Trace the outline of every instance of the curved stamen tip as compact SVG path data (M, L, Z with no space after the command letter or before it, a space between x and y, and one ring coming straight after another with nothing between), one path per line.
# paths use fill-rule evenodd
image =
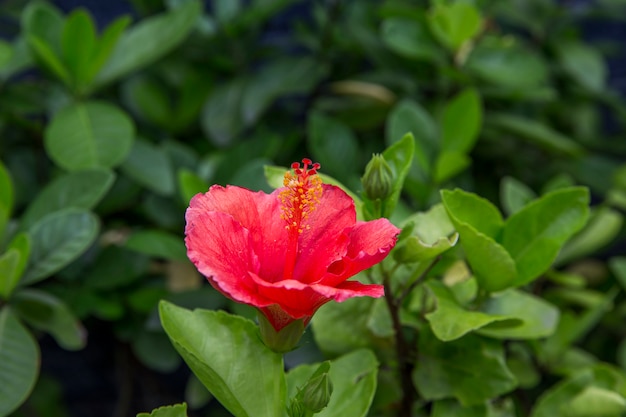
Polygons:
M295 162L290 165L294 172L286 171L283 182L285 189L280 192L279 197L281 201L281 217L287 221L286 229L290 230L297 230L300 234L306 227L302 223L315 208L319 202L322 192L322 182L317 174L317 170L321 168L319 163L313 163L309 158L303 158L302 164Z

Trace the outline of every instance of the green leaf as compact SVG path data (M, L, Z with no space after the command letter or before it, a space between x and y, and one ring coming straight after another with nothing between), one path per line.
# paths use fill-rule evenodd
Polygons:
M98 74L95 81L97 86L102 86L116 80L153 62L164 56L182 42L194 27L202 11L200 2L193 0L187 2L182 6L170 12L145 19L123 34L105 65Z
M456 245L458 241L458 233L455 233L454 227L447 216L445 209L442 204L437 204L426 212L419 212L409 217L405 220L405 224L412 224L414 225L410 236L394 249L393 254L394 258L399 262L417 262L432 259Z
M440 400L434 402L432 411L430 417L490 417L491 415L487 407L484 404L467 407L465 407L453 400Z
M477 35L482 29L482 19L478 10L473 4L462 2L455 2L449 5L442 3L436 4L429 17L429 21L430 27L434 35L438 38L440 42L453 51L457 51L464 43Z
M103 66L107 61L116 46L119 39L123 32L132 20L127 16L121 16L114 21L105 29L100 38L96 43L92 53L87 72L87 79L91 81L98 73Z
M609 266L612 272L616 277L622 287L626 292L626 257L614 257L609 260Z
M199 193L205 193L209 188L209 184L193 172L186 169L182 169L178 171L178 185L180 192L181 197L184 203L188 204L192 197Z
M491 292L502 290L512 286L517 278L517 272L515 262L504 247L496 241L501 232L503 222L500 212L488 201L470 193L458 189L453 191L443 190L441 194L443 203L450 218L460 236L461 243L472 269L481 288Z
M83 274L83 279L82 284L85 288L101 290L110 290L125 287L131 284L148 271L150 259L138 253L116 245L108 245L102 249L91 265L88 271Z
M598 208L593 211L587 223L583 229L565 244L559 253L555 263L562 264L577 258L594 253L607 245L615 239L621 230L623 222L623 217L621 213L608 207L604 206Z
M173 260L186 261L187 257L183 237L174 235L163 230L148 230L138 231L129 236L124 246L129 249L148 255Z
M482 311L490 315L501 315L521 321L521 325L513 327L487 327L480 329L479 333L491 337L502 339L537 339L552 335L556 329L560 315L559 309L540 298L522 291L513 289L491 296L482 307Z
M46 186L29 205L20 220L20 229L27 230L36 222L48 214L70 207L80 208L88 210L94 208L110 189L115 179L115 174L107 169L89 169L66 174L57 178Z
M430 280L426 285L436 298L436 308L434 312L428 313L425 317L429 322L435 336L442 341L446 342L458 339L470 332L476 330L493 323L498 323L497 329L503 326L508 329L510 327L514 329L518 327L521 323L520 319L503 314L493 313L495 314L467 310L461 307L450 290L442 282Z
M431 160L434 156L438 147L438 128L431 115L416 102L408 100L403 100L398 103L390 112L387 120L385 134L386 144L390 146L405 137L406 133L411 133L415 139L414 154L414 164L423 178L430 173L431 167Z
M316 417L366 417L377 388L378 362L375 356L370 350L359 349L331 361L329 376L333 386L333 392L327 407L320 412L315 414ZM289 397L291 398L296 395L297 389L302 387L320 364L309 364L299 366L291 370L286 376Z
M557 155L572 156L581 156L585 149L568 137L539 122L529 119L510 114L505 114L501 113L495 114L491 113L485 120L485 124L493 128L509 133Z
M484 36L472 50L466 62L466 69L492 85L512 91L516 97L526 92L536 90L546 83L550 72L548 66L537 52L520 44L520 39L506 36Z
M65 65L55 53L52 47L44 40L34 35L28 35L27 39L31 48L46 67L64 83L69 86L71 82L71 75Z
M63 302L49 293L34 289L22 289L16 292L12 300L12 305L19 317L33 327L44 331L52 335L61 347L68 350L79 350L85 347L86 343L86 331L70 310Z
M570 417L562 412L562 410L575 396L583 390L585 386L592 382L593 377L591 371L584 371L573 377L559 383L547 390L541 395L535 404L530 417Z
M503 209L509 215L511 215L523 208L524 206L537 197L536 193L526 185L520 181L512 177L502 177L500 185L500 198Z
M330 357L348 353L354 350L371 346L373 335L368 326L369 319L375 300L367 297L356 297L340 303L328 303L320 308L313 317L312 321L313 333L316 343L323 352Z
M207 138L215 145L221 147L225 147L231 145L238 134L243 130L244 126L240 109L242 100L246 85L246 80L241 78L236 78L231 81L220 85L211 92L204 105L201 114L201 126Z
M441 148L445 152L468 153L473 147L478 137L482 122L482 102L479 94L475 89L469 88L464 90L447 103L443 110L442 125Z
M8 249L0 258L0 299L8 300L17 284L20 277L17 272L18 265L20 264L20 258L21 256L19 251L15 249Z
M52 5L48 3L40 1L34 1L28 3L21 17L21 21L22 27L25 33L34 35L41 39L48 41L55 51L59 51L60 46L61 34L64 23L64 17L58 9Z
M396 208L406 178L412 164L415 147L415 142L412 134L408 133L399 140L388 147L382 154L392 171L393 175L393 184L390 196L386 198L386 203L383 213L383 217L389 218Z
M187 417L187 404L185 403L168 406L163 406L155 409L150 413L140 413L135 417Z
M7 416L26 400L33 388L38 377L40 356L38 346L34 338L15 316L12 310L5 305L0 311L0 416Z
M317 161L323 161L323 169L327 172L334 176L342 178L350 178L357 170L357 164L360 152L358 142L356 137L352 130L346 125L334 119L317 112L314 112L309 116L307 125L308 145L312 154Z
M12 211L14 202L14 191L12 181L9 172L0 160L0 238L3 233Z
M93 20L87 11L83 9L75 9L67 18L64 25L61 38L61 47L63 59L76 87L80 88L85 85L90 81L90 67L96 44L96 29Z
M17 263L14 273L18 276L14 279L19 279L23 274L30 258L32 243L31 237L28 233L23 232L16 234L10 242L7 249L10 250L17 250L20 255L18 265Z
M613 391L598 387L593 386L589 386L584 389L568 402L563 405L561 409L562 414L573 417L612 417L622 415L626 410L626 399L621 395Z
M3 40L0 40L0 68L5 67L3 66L8 65L11 60L13 56L13 49L10 43Z
M471 159L464 153L444 151L438 155L434 170L434 180L438 183L442 183L457 175L465 169L471 164Z
M558 58L565 72L581 86L593 92L601 92L605 89L608 72L604 58L600 54L597 49L580 43L572 42L560 42L556 45L556 50Z
M286 388L283 367L282 355L273 352L263 345L259 337L257 327L249 320L220 311L196 310L192 312L162 301L159 306L162 325L176 349L195 374L228 411L237 417L274 417L283 415L286 405Z
M127 176L141 185L161 195L168 196L172 194L175 190L175 182L173 168L170 160L166 152L162 149L144 140L135 140L128 156L121 165L120 168Z
M583 187L571 187L551 192L529 204L506 220L502 236L502 244L510 254L517 266L518 275L514 285L524 285L533 280L548 269L555 259L562 245L586 223L589 212L589 191Z
M400 55L418 60L437 62L441 61L444 57L443 52L430 33L424 21L400 17L394 17L383 20L381 27L381 39L389 48Z
M418 360L412 376L416 387L425 400L436 400L453 397L459 400L462 405L467 406L479 405L488 400L513 390L516 386L516 381L513 375L506 366L503 349L499 342L471 334L467 335L460 339L450 342L441 342L425 327L420 333L418 349Z
M134 127L131 119L120 109L107 103L93 101L81 103L75 103L61 110L55 115L45 131L45 147L48 154L55 163L66 170L75 171L92 168L110 168L118 165L125 159L131 149L134 136Z
M48 277L73 261L90 247L97 237L99 229L98 219L90 212L74 208L69 208L48 215L41 219L31 227L29 231L32 241L31 255L29 265L22 280L22 284L30 284Z

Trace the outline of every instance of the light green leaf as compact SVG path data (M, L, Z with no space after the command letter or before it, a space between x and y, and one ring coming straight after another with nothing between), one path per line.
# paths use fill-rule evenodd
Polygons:
M0 237L1 237L12 212L14 201L14 191L12 181L9 172L0 160Z
M200 2L193 0L187 2L182 6L170 12L145 19L124 33L114 49L112 55L98 74L95 82L99 87L116 80L129 73L150 64L167 54L184 40L194 27L201 13L202 8Z
M52 47L48 44L46 40L40 38L35 35L31 34L26 37L31 48L46 67L64 83L69 86L71 82L71 76L66 66L55 53Z
M35 339L21 323L9 307L5 306L0 309L0 416L7 416L26 400L33 388L38 377L40 356L39 349Z
M61 37L61 49L64 62L76 87L80 88L85 85L90 81L90 71L91 59L94 54L96 43L96 29L93 20L87 11L83 9L75 9L67 18L64 25Z
M500 198L503 209L507 214L511 215L523 208L524 206L537 197L536 193L526 185L520 181L512 177L502 177L500 185Z
M473 4L464 2L456 2L449 4L440 3L436 4L429 17L429 22L431 30L441 43L453 51L457 51L464 43L477 35L482 29L482 18L478 10Z
M579 372L575 377L563 381L543 392L534 406L530 417L570 417L562 412L563 407L575 397L579 393L583 390L585 386L591 383L593 379L593 374L589 371Z
M183 261L187 261L186 249L184 243L183 237L174 235L165 231L156 230L148 230L138 231L130 235L124 246L129 249L152 256L166 259Z
M471 163L471 159L464 153L444 151L438 155L434 169L434 180L438 183L442 183L457 175L468 167Z
M33 327L44 331L52 335L61 347L68 350L79 350L85 347L86 343L86 333L84 328L71 311L61 300L46 292L34 289L21 289L15 293L11 303L17 315L26 322Z
M66 174L55 179L42 190L29 205L20 220L20 229L27 230L37 221L46 215L70 207L89 209L93 209L109 190L113 184L116 175L108 169L89 169Z
M195 374L228 411L237 417L274 417L283 415L286 405L286 387L283 366L282 355L273 352L263 345L258 334L258 329L251 321L219 311L200 310L190 311L175 306L162 300L159 307L162 325L177 350Z
M568 156L581 156L585 149L568 137L537 121L510 114L499 113L497 114L490 114L486 117L485 124L490 127L512 134L554 154Z
M521 321L521 325L513 327L488 327L480 329L478 333L491 337L502 339L537 339L552 335L556 329L560 315L559 309L540 298L522 291L511 289L499 294L492 295L482 307L482 311L490 315L501 315Z
M460 236L460 241L480 287L491 292L503 290L513 285L517 278L516 264L505 248L496 241L501 232L503 222L500 212L488 201L470 193L458 189L454 191L442 190L442 200L450 218Z
M29 231L32 241L31 255L29 265L22 280L22 284L30 284L48 277L70 263L90 247L98 235L99 225L98 219L91 213L81 209L69 208L45 216L32 226Z
M107 61L116 46L119 39L123 32L132 20L127 16L121 16L108 26L101 35L100 39L96 42L95 47L92 53L87 74L87 78L90 82L95 77L103 66Z
M141 185L159 194L166 196L171 195L175 189L175 182L173 168L170 160L166 152L162 149L144 140L135 140L128 156L120 167L123 173Z
M587 189L582 187L572 187L552 192L529 204L506 220L502 238L502 244L507 250L515 261L518 273L515 285L523 285L533 280L548 269L555 259L561 247L570 237L584 226L589 213L589 193Z
M469 88L462 91L447 103L443 111L442 122L442 131L441 144L443 152L467 153L472 149L478 137L482 122L482 102L479 93L474 89Z
M30 258L32 243L31 237L28 233L22 232L17 234L16 234L10 242L7 248L9 250L16 250L20 253L19 259L14 272L16 276L15 279L19 280L23 274Z
M330 379L333 385L333 392L327 407L320 412L315 414L316 417L366 417L376 391L378 370L378 362L375 356L370 350L359 349L331 361L330 372ZM287 375L288 396L291 398L296 395L297 389L302 387L320 364L311 364L298 366L290 371Z
M583 229L570 240L565 245L559 253L555 262L558 264L563 264L574 259L579 258L583 256L592 254L606 246L616 238L622 227L623 221L623 217L621 213L608 207L602 206L593 211L589 220Z
M157 408L153 410L149 413L140 413L135 417L187 417L187 404L185 403L168 406L164 406Z
M120 109L107 103L91 101L73 104L59 111L47 127L45 133L45 147L48 154L55 163L66 170L73 171L99 167L110 168L118 165L124 160L130 151L134 137L134 127L131 119Z
M436 298L436 308L434 312L428 313L425 317L429 322L433 332L437 338L445 342L456 340L470 332L476 330L493 323L498 323L496 329L503 327L507 329L510 327L514 329L518 327L522 323L520 319L506 315L495 313L487 313L467 310L460 306L451 291L442 282L430 280L426 285Z
M436 338L431 332L424 328L420 333L418 349L418 360L412 376L416 387L425 400L436 400L453 397L459 400L463 406L479 405L492 398L499 396L512 390L516 387L516 381L513 375L506 367L503 348L499 342L471 334L467 335L460 339L449 342L443 342Z
M622 395L610 390L593 386L588 386L561 407L561 413L570 417L612 417L622 415L626 410L626 400Z
M382 154L392 171L393 175L393 184L390 196L386 198L384 210L382 216L388 218L392 215L397 205L406 177L409 172L413 159L415 147L415 141L411 133L407 133L398 141L389 146Z

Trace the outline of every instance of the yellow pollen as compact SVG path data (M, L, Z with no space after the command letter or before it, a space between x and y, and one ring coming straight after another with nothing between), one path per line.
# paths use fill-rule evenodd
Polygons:
M291 230L300 234L309 229L308 225L303 224L313 210L314 211L320 200L322 193L322 182L317 173L317 169L319 169L319 164L313 164L309 159L304 159L302 168L298 163L291 164L293 171L287 171L284 177L283 184L285 188L279 193L279 198L281 202L281 218L287 222L286 229Z

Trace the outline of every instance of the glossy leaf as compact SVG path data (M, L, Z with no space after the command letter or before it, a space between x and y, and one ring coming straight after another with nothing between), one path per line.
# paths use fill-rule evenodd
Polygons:
M96 43L89 62L89 66L87 70L86 79L92 81L110 57L116 46L119 39L126 27L130 24L131 20L129 16L121 16L107 26Z
M416 387L425 400L436 400L453 397L459 400L462 405L467 406L479 405L492 398L499 396L512 390L516 387L516 381L513 375L506 366L503 349L499 342L471 334L467 335L460 339L449 342L443 342L438 339L429 331L421 331L418 346L418 360L412 376Z
M556 329L560 314L559 309L540 298L522 291L511 289L499 294L493 295L486 301L481 310L490 315L502 315L522 322L519 326L504 327L498 326L483 328L478 332L487 336L502 339L538 339L552 335Z
M521 323L520 319L507 315L467 310L460 306L451 291L442 283L438 281L430 281L426 284L428 288L436 298L436 308L434 312L428 313L425 317L429 322L435 336L442 341L446 342L458 339L470 332L484 327L494 323L498 323L497 328L517 328Z
M183 261L187 260L186 250L182 236L176 236L167 232L154 229L156 230L149 230L137 231L130 236L125 243L126 248L148 255L167 259Z
M124 174L144 187L161 195L167 196L172 194L175 189L175 182L173 168L170 160L166 152L162 149L145 140L135 140L127 157L120 167Z
M15 249L10 249L0 256L0 298L7 301L19 281L20 276L17 271L21 255L19 251Z
M193 0L187 2L182 6L170 12L145 19L127 31L122 35L108 60L97 76L95 82L99 87L116 80L125 75L146 66L164 56L182 42L194 27L201 13L201 6L200 2Z
M52 47L48 44L46 40L40 38L35 35L29 35L28 38L29 44L31 48L47 68L50 71L55 75L63 82L67 85L69 85L71 81L71 76L65 65L56 54Z
M331 361L329 376L333 386L333 392L327 407L320 412L315 414L316 417L341 417L345 416L358 417L366 417L375 394L377 385L378 363L376 357L370 350L359 349ZM297 389L302 387L317 368L316 364L301 365L291 370L286 377L289 397L291 398L296 395Z
M185 403L167 406L163 406L153 410L149 413L140 413L135 417L187 417L187 404Z
M17 318L9 307L5 306L0 309L0 416L7 416L25 401L35 385L39 371L40 354L38 346L34 338Z
M93 209L110 189L116 176L112 171L105 169L88 169L66 174L55 179L36 195L21 218L20 225L23 230L29 229L34 223L48 214L70 207L89 209Z
M479 33L482 28L482 19L476 7L472 3L458 2L452 3L448 5L442 2L435 5L434 9L429 17L429 21L431 29L435 35L442 43L453 51L458 50L461 46Z
M48 277L70 263L88 249L95 240L99 230L99 221L92 213L80 209L68 208L45 216L32 226L29 231L32 241L31 255L29 265L22 280L23 285L39 281Z
M9 172L0 160L0 237L4 232L5 227L10 217L13 208L14 200L14 193L12 181Z
M120 109L107 103L92 101L91 102L77 103L64 108L57 113L47 127L45 133L45 145L46 151L56 164L69 171L77 171L92 168L111 168L120 164L126 157L130 151L134 137L134 127L130 118Z
M176 349L195 374L227 410L237 417L273 417L282 415L286 405L286 388L283 367L282 356L271 351L262 344L256 326L251 321L219 311L200 310L190 311L162 301L159 306L162 325Z
M451 220L460 236L461 243L480 287L488 291L499 291L511 286L517 281L517 272L515 262L504 247L495 241L501 232L503 222L500 212L490 202L475 195L461 190L450 191L445 189L442 193L442 201Z
M44 331L52 335L59 345L63 348L69 350L78 350L83 348L86 344L86 334L85 330L66 304L54 296L46 292L35 289L22 289L16 293L11 301L17 315L31 326Z
M588 215L589 193L587 189L582 187L572 187L550 193L531 203L507 219L502 236L502 243L516 263L518 275L514 285L523 285L531 281L547 270L555 259L561 247L571 236L582 228L586 222Z
M63 60L76 86L80 87L86 85L90 80L90 62L96 46L96 29L93 21L88 12L83 9L76 9L66 18L61 37L61 47Z
M480 95L475 89L466 89L457 95L450 101L446 105L443 111L441 145L443 151L450 152L467 153L472 149L478 137L482 123L482 103Z

